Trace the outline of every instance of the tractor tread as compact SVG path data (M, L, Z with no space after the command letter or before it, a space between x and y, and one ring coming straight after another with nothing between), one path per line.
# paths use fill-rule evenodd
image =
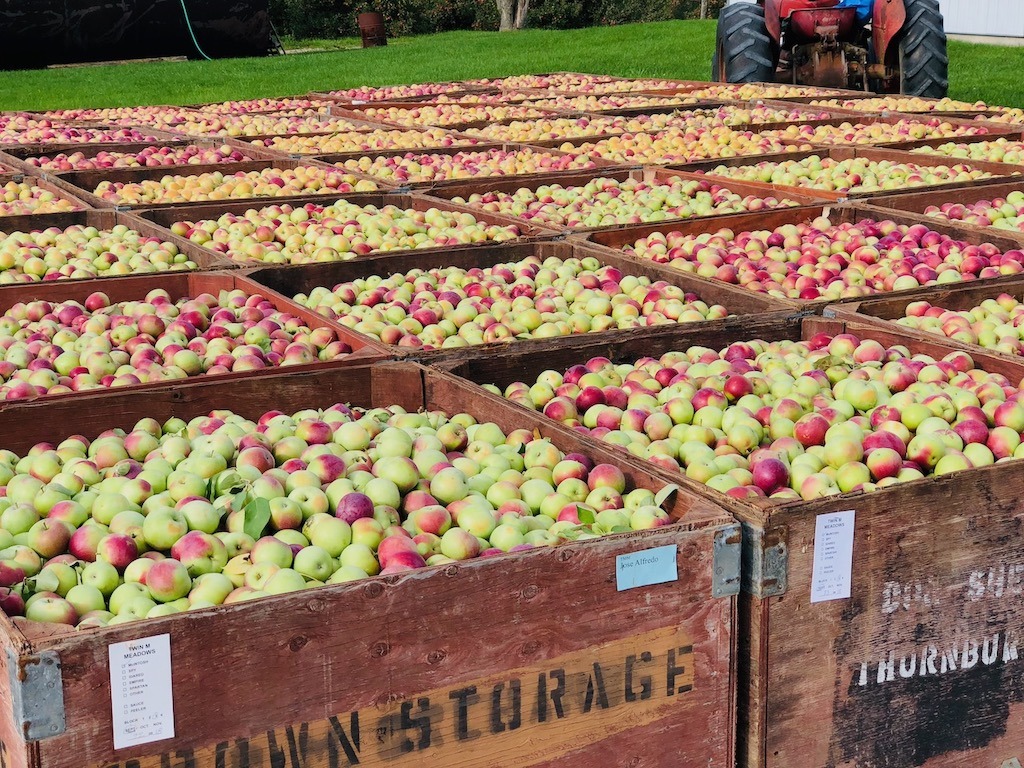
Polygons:
M776 47L767 30L763 7L750 3L742 3L723 7L719 17L716 38L716 50L712 63L712 80L719 80L720 61L724 72L724 81L731 83L756 82L773 82L777 56Z
M943 20L937 0L905 0L907 16L902 37L899 44L901 53L901 92L908 95L937 98L946 97L948 90L948 64L947 43L943 25Z

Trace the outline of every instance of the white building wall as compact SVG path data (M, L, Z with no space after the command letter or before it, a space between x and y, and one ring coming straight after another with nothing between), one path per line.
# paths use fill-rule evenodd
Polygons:
M940 7L944 17L944 25L947 33L958 34L1024 37L1024 0L940 0Z

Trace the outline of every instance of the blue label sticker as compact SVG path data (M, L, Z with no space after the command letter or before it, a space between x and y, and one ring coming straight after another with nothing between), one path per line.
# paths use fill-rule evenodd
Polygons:
M677 549L676 545L667 545L628 554L616 556L616 582L618 591L674 581L678 578L676 557Z

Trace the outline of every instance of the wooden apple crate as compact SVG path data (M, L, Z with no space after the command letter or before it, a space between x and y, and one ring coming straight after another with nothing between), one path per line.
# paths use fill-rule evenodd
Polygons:
M444 200L431 198L421 194L390 191L379 192L338 195L327 195L275 198L264 198L257 201L211 201L189 205L133 209L132 213L168 231L175 222L216 219L227 213L241 215L255 207L260 209L276 205L291 205L297 207L305 205L328 206L341 200L362 206L374 206L378 208L388 205L425 212L432 208L440 210L471 213L478 221L493 225L518 227L520 234L518 240L549 238L554 234L551 230L543 229L514 218L461 207ZM419 255L436 251L449 252L479 248L481 243L462 246L439 246L435 248L414 249ZM256 261L236 259L220 254L237 265L253 267L267 266ZM193 243L193 245L214 254L219 252ZM392 255L403 251L387 251ZM381 251L370 255L381 255Z
M901 122L922 123L934 118L947 122L956 127L976 129L985 133L978 134L992 140L999 137L1019 137L1021 132L1019 128L1015 130L1013 126L969 119L961 119L939 115L888 112L870 114L846 115L830 119L809 121L800 125L809 127L840 126L848 123L856 125L894 125ZM841 142L816 142L809 136L797 136L792 139L822 147L846 146L850 147L867 146L884 146L899 148L906 142L882 140L878 141L853 143ZM972 138L968 135L963 137L953 136L946 137L947 142ZM913 142L917 140L908 137L907 142Z
M102 152L138 152L153 146L167 146L179 148L194 146L213 148L227 145L245 152L251 160L289 159L289 155L265 148L205 138L198 138L191 140L177 139L155 142L137 142L121 144L87 144L63 153L78 152L92 159ZM37 151L37 147L26 148L18 147L9 147L2 154L16 162L20 171L40 175L44 177L66 175L69 171L55 171L43 169L29 164L26 160L45 156L51 158L62 152ZM233 164L185 165L157 166L167 174L174 174L197 167L207 168ZM110 168L106 172L134 169ZM105 172L98 170L92 173L100 173Z
M435 103L420 101L407 102L401 101L388 101L384 102L368 102L361 104L348 103L330 108L329 115L386 127L413 128L433 125L424 121L413 124L395 121L367 114L367 110L384 110L395 108L405 111L440 106ZM459 131L468 128L483 127L490 124L491 120L467 120L467 121L435 126L448 130ZM582 114L578 112L570 113L558 110L539 107L528 108L538 114L534 116L559 117ZM519 119L532 119L525 117Z
M170 208L188 204L177 202L132 204L104 199L94 193L102 181L133 183L162 178L169 175L190 176L219 172L226 176L240 172L260 171L272 168L290 170L300 167L315 167L325 171L338 171L333 166L310 159L301 160L289 159L282 155L280 159L253 160L235 163L188 165L184 166L136 169L108 169L92 171L74 171L52 177L55 184L74 193L96 208L117 208L122 210ZM344 194L335 190L328 193L309 193L297 196L229 198L219 201L195 201L200 202L244 202L250 207L261 204L272 205L275 201L293 199L297 197L326 199ZM392 190L396 185L361 174L346 171L359 180L372 180L381 192Z
M498 92L498 89L492 87L476 86L463 82L454 82L442 83L438 85L450 86L450 90L446 90L441 93L450 96L477 93L487 93ZM378 102L353 99L349 97L343 96L336 92L313 92L308 95L310 99L321 99L342 104L372 104ZM390 99L387 103L423 102L423 97L405 97Z
M707 321L712 325L742 323L745 316L789 309L789 304L727 284L693 280L690 275L651 263L641 264L613 253L590 254L577 243L562 240L525 243L516 242L453 252L436 251L425 255L418 251L339 262L256 270L247 273L247 277L289 299L300 293L308 293L317 286L331 288L337 284L375 275L386 276L415 269L432 270L446 267L483 268L533 257L543 260L550 257L562 259L596 256L602 265L614 267L626 274L646 277L654 281L662 280L698 294L705 302L722 304L734 316L726 319ZM426 350L387 344L349 329L354 334L384 348L392 358L411 359L426 363L458 357L466 348ZM516 339L477 346L493 354L504 354L509 347L531 348L536 339ZM626 334L642 336L652 329L611 330L587 335L613 340ZM329 324L344 328L338 321L324 318ZM560 337L568 343L578 336Z
M199 270L219 270L236 268L237 264L184 238L158 227L151 222L127 213L110 209L102 210L85 209L80 211L46 214L0 217L0 234L17 231L28 232L44 230L53 227L65 228L76 225L93 226L101 230L108 230L116 225L121 224L147 237L156 237L176 245L180 251L197 264ZM79 282L62 278L56 282L63 284ZM8 286L0 286L0 292L6 290Z
M925 139L885 145L874 145L883 148L892 148L918 155L948 161L972 162L970 158L960 158L935 154L929 154L919 153L914 151L925 147L934 148L949 144L973 144L1004 139L1011 141L1019 141L1021 137L1019 129L1014 135L1003 134L994 136L990 134ZM1001 164L1010 166L1010 172L1021 172L1016 164L999 161Z
M619 96L656 97L669 98L675 96L679 100L669 104L653 104L623 107L608 107L601 109L586 109L584 114L633 116L658 113L670 113L675 111L718 107L731 102L726 99L698 99L687 96L686 93L670 92L644 92L631 91L627 92L593 94L598 98L605 96ZM542 105L535 105L535 101L552 98L560 94L538 94L531 100L524 102L524 106L535 106L546 109L558 109L557 107ZM566 96L580 96L586 94L572 93L565 93Z
M66 631L0 615L0 667L0 729L6 765L16 768L108 767L275 768L282 766L422 766L535 768L612 766L733 768L735 714L734 625L739 576L739 529L720 506L682 490L670 502L676 525L438 567L90 631ZM93 435L112 427L128 428L141 417L188 419L226 406L252 419L269 409L295 410L341 403L465 412L509 430L528 429L569 451L583 448L598 461L614 461L616 456L443 373L411 364L391 363L219 383L206 382L52 406L29 404L0 412L3 446L18 450L74 432ZM175 737L158 742L115 751L112 740L109 644L169 634ZM616 557L660 546L675 547L678 581L617 592ZM666 484L640 467L623 465L631 486L661 490Z
M654 183L670 183L679 179L694 179L707 182L732 191L739 195L754 195L760 197L783 197L768 185L748 183L738 179L725 181L718 178L698 178L693 175L652 167L627 169L620 167L606 170L596 169L591 171L561 174L543 174L465 181L439 182L421 192L427 196L440 199L463 210L477 212L482 210L475 205L454 203L452 198L461 197L467 200L470 195L491 192L502 192L511 194L521 189L537 190L540 186L557 184L563 187L582 186L597 178L608 178L621 182L628 179L643 180ZM576 235L619 228L601 227L567 227L559 224L529 219L517 219L553 232ZM821 205L821 200L805 193L791 194L786 187L785 197L801 206ZM726 214L686 219L673 219L661 223L705 222L704 226Z
M942 335L898 325L894 321L905 317L908 305L914 301L924 300L943 309L958 311L970 310L986 299L994 299L1004 293L1024 302L1024 276L1016 275L992 280L974 281L953 286L938 286L913 298L890 296L871 297L825 308L824 316L847 320L855 320L867 323L879 323L886 327L897 327L903 332L916 337L940 340L951 347L965 350L972 355L981 353L1019 363L1024 365L1024 358L953 339Z
M172 382L179 387L196 380L228 381L253 377L259 378L284 371L316 371L377 361L387 358L383 345L365 336L328 322L320 315L247 279L241 272L183 272L70 281L52 281L4 286L0 291L0 314L19 302L46 301L54 303L73 300L83 304L89 295L97 291L103 292L111 302L143 301L147 293L156 289L165 289L172 301L195 297L202 293L216 294L222 290L243 290L248 296L259 294L271 301L275 308L300 318L309 328L330 328L335 331L339 339L352 347L353 353L339 360L268 368L252 371L198 376ZM117 396L118 392L159 390L166 383L149 383L138 385L41 396L33 399L43 403L55 404L61 401L77 401L88 395ZM0 412L10 403L0 402Z
M667 167L675 171L712 177L717 166L754 166L764 162L781 162L789 160L800 160L814 156L841 161L859 157L874 161L887 160L896 163L911 163L925 167L957 164L946 159L937 159L933 156L914 154L899 150L858 145L851 145L815 150L715 159L683 164L673 164ZM955 182L916 187L906 187L891 190L849 191L835 191L805 187L770 184L764 184L780 192L802 194L828 200L862 199L909 194L924 190L958 190L1007 181L1005 177L1019 173L1018 168L1006 164L981 161L963 163L973 169L992 173L993 177L966 182ZM718 177L723 183L731 177ZM763 182L746 182L750 184L763 184Z
M930 226L935 222L944 223L944 220L922 215L929 206L940 206L946 203L959 203L968 206L982 200L990 200L997 197L1003 198L1012 191L1024 191L1024 178L1016 178L1012 180L1004 179L992 183L956 190L927 188L915 191L909 190L904 194L877 196L868 201L871 207L920 215L920 220ZM958 221L953 223L967 231L981 232L988 237L998 236L1016 241L1020 244L1024 244L1024 232L1007 229L984 227ZM1007 167L1019 169L1021 167L1009 165Z
M605 253L614 252L631 261L646 263L657 263L642 257L625 253L622 248L632 245L638 240L657 232L667 233L674 232L689 236L716 231L720 228L727 228L735 232L771 229L787 224L808 223L820 216L828 216L834 224L859 222L865 220L889 220L907 226L922 223L921 217L893 210L858 204L840 204L830 205L820 203L816 206L771 210L755 213L735 214L691 220L642 225L631 225L614 230L594 231L585 236L594 256L603 257ZM964 228L936 220L924 220L931 230L970 244L991 243L1003 251L1019 249L1021 245L1012 238L992 236L976 229ZM841 305L864 300L860 297L836 301L828 299L806 300L795 298L777 298L778 303L797 309L819 312L829 305ZM909 301L926 298L936 287L923 287L904 291L893 291L882 295ZM694 280L708 282L722 282L712 278L706 278L664 265L669 271L689 275ZM978 284L999 284L1004 278L977 280Z
M67 152L81 150L87 147L110 148L124 144L124 141L104 142L89 142L85 141L53 142L0 143L0 149L7 151L14 149L40 154ZM73 127L89 127L112 130L134 129L153 138L153 143L177 140L185 138L180 134L145 126L112 126L108 123L92 121L62 121L62 125Z
M344 133L370 133L373 129L382 130L398 130L377 125L372 128L368 126L363 130L351 132L332 131L298 135L274 134L247 137L240 143L244 146L254 146L260 149L285 154L294 159L307 159L312 158L325 162L335 162L353 157L357 158L372 153L384 152L389 150L369 150L357 153L336 153L316 151L305 153L275 149L270 146L264 146L261 142L271 142L279 138L301 138L314 136L329 137ZM442 149L457 148L468 151L488 143L485 139L445 129L433 129L440 130L460 143L447 147L431 147L399 148L406 152L434 152ZM413 128L406 128L401 130L420 133L424 130ZM238 143L237 139L233 142Z
M10 182L25 183L53 193L61 199L72 202L78 210L87 210L92 208L91 204L86 200L84 196L75 192L56 182L44 178L37 174L27 174L22 171L17 170L10 174L0 174L0 187ZM22 218L26 215L0 215L0 226L8 226L13 220ZM43 215L41 214L28 214L31 215Z
M1024 692L1018 646L1024 613L1020 535L1024 528L1023 463L1009 462L909 483L868 494L852 493L814 501L745 503L722 495L675 472L653 468L653 472L695 493L703 493L732 510L744 527L743 592L740 597L738 765L742 768L796 768L826 766L837 768L1003 768L1024 752ZM543 369L563 370L597 355L624 362L698 345L718 349L746 339L782 340L845 332L938 357L952 350L938 338L912 338L898 330L856 320L768 316L751 319L740 332L719 333L693 328L639 341L595 345L582 338L573 349L551 347L540 353L468 357L449 367L453 373L478 383L532 382ZM847 510L856 511L851 598L811 604L810 597L817 516ZM1021 363L985 353L974 355L976 366L1018 382L1024 374Z
M317 156L319 161L331 164L338 168L376 181L380 178L368 172L358 171L350 171L342 164L348 160L358 160L365 157L375 158L382 157L399 157L407 155L455 155L470 152L484 152L492 150L502 150L508 152L528 150L557 157L565 157L570 154L554 148L540 147L532 144L505 142L487 142L475 145L417 149L373 150L370 151ZM478 182L486 185L490 180L498 181L534 178L540 174L503 174L483 175L457 180L432 180L403 182L400 187L423 191L428 190L440 184L458 182L463 183ZM575 177L581 174L600 175L602 170L623 168L620 164L596 158L592 160L596 167L588 170L574 169L563 171L550 171L544 174L555 179L571 175ZM395 186L399 182L382 179L383 183Z

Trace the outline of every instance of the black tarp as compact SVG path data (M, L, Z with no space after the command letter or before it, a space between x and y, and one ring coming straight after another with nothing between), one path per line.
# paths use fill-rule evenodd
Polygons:
M189 33L181 0L0 0L0 67L5 69L43 66L49 64L173 56L201 57ZM212 58L267 55L274 47L268 0L183 0L196 40L204 53Z

